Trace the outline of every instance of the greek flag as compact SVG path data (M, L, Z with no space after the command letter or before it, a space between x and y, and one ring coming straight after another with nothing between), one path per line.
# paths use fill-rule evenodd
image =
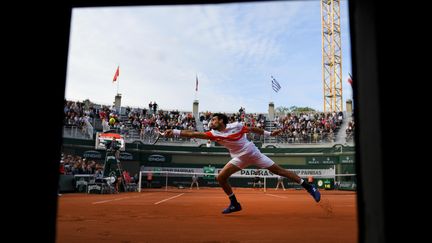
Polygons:
M278 92L281 88L281 86L276 79L272 76L271 75L272 83L272 89L276 92Z

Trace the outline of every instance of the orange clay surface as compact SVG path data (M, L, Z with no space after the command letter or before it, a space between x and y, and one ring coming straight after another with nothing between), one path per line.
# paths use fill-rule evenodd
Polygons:
M76 242L80 243L113 242L125 243L146 242L204 242L208 243L227 242L302 242L322 242L342 243L357 242L358 236L356 192L346 191L321 190L322 198L321 203L315 203L311 196L304 190L279 190L269 189L265 192L259 189L243 188L233 188L237 198L243 207L242 211L226 215L220 213L229 204L229 200L220 188L181 189L171 188L166 191L159 189L144 189L142 193L132 192L116 194L83 194L79 193L63 194L58 200L57 227L57 243Z

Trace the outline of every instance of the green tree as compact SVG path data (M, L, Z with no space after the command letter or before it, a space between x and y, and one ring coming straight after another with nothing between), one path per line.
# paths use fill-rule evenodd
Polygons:
M291 106L290 108L290 112L298 113L305 112L316 112L316 110L312 108L308 107L301 107Z
M289 113L289 108L282 106L276 108L276 112L281 115L287 115L285 114Z
M276 108L276 112L281 115L286 115L289 113L294 113L311 112L316 112L316 110L312 108L308 107L304 107L290 106L289 108L284 106L281 106Z
M311 111L315 112L315 109L313 109L309 107L296 107L296 109L292 111L295 112L307 112Z

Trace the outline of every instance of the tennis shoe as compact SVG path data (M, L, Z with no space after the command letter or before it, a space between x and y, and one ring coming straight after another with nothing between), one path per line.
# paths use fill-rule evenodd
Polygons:
M313 197L316 202L319 202L321 197L321 195L317 188L316 189L315 185L311 185L311 188L308 190L307 190L309 194Z
M230 204L229 207L228 207L221 212L224 214L228 214L233 212L240 211L242 208L240 204L238 203L234 204Z

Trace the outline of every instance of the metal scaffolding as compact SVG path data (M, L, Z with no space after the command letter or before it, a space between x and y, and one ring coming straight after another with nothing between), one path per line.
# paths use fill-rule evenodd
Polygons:
M324 112L336 112L343 111L342 82L342 58L341 37L340 14L340 0L321 0L321 11L322 33L322 70L323 88L324 108Z

